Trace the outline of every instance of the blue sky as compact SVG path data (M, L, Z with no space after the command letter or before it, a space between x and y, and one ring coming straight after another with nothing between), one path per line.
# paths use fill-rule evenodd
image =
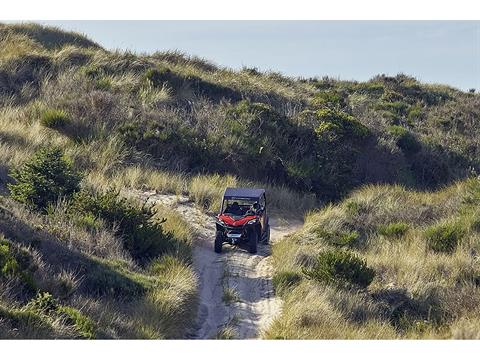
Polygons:
M325 75L348 80L367 80L378 73L395 74L401 72L412 75L425 82L446 84L465 90L472 88L480 89L480 21L471 22L463 21L38 21L44 23L82 32L108 49L127 49L137 52L150 52L176 49L211 60L217 64L238 69L244 66L257 67L261 70L273 70L292 76L312 77Z

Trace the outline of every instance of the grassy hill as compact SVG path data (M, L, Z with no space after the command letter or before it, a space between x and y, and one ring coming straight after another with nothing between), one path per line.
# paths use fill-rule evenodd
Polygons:
M176 52L162 52L145 55L106 50L82 35L33 24L0 26L0 187L2 191L0 218L1 250L0 337L182 337L195 314L195 277L190 267L189 242L180 218L166 209L149 212L134 201L124 203L120 196L136 189L186 195L210 212L217 211L220 194L226 185L265 186L269 192L271 205L284 211L302 212L329 201L339 202L310 217L304 231L309 238L311 229L330 220L331 232L372 261L377 272L371 285L380 292L388 283L379 281L379 274L400 271L406 264L384 265L375 253L405 252L411 258L432 262L426 270L443 266L463 265L471 249L463 243L450 255L420 251L423 228L450 216L464 216L460 205L438 215L446 205L454 202L453 190L471 183L455 183L477 173L480 148L480 96L442 85L423 84L408 75L377 76L367 82L341 81L329 78L295 79L249 67L236 71ZM395 328L366 294L344 290L352 303L334 314L341 318L362 301L369 314L361 315L378 336L398 336ZM316 298L317 291L343 302L342 292L323 289L304 279L300 264L289 262L288 269L301 284L291 297L308 295ZM272 337L335 336L316 332L316 316L305 332L280 321L290 321L288 310L271 331ZM408 248L374 233L377 225L387 226L394 221L408 224ZM47 158L56 154L59 167L79 178L69 192L50 178ZM350 218L356 209L365 217L376 215L355 202L358 197L375 198L367 206L379 206L379 220ZM158 236L158 247L148 243L141 251L131 246L144 241L143 225ZM338 323L351 330L351 337L361 337L355 319ZM358 187L369 184L397 184L404 187L369 187L348 195ZM325 246L319 239L308 243L315 253ZM474 229L462 223L466 236L474 240ZM413 292L409 284L394 283L393 288ZM393 200L398 201L403 215L394 215ZM453 318L474 328L464 314ZM462 291L476 291L475 286L460 285ZM45 183L34 182L38 174L46 175ZM446 287L450 289L456 275L449 275ZM438 329L427 325L428 335ZM440 316L441 324L453 322ZM327 302L317 305L333 309ZM34 173L20 176L21 171Z
M270 338L456 338L478 339L480 335L480 257L479 207L480 181L476 178L460 182L436 192L411 192L400 186L367 186L354 192L340 203L309 214L302 230L274 246L273 253L276 271L274 280L277 290L286 300L281 317L275 321L266 336Z

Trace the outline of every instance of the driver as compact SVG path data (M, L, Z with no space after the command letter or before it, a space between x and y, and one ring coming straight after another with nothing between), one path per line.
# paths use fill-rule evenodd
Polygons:
M234 201L230 207L229 211L233 214L238 215L240 215L241 211L241 209L238 203L238 202Z

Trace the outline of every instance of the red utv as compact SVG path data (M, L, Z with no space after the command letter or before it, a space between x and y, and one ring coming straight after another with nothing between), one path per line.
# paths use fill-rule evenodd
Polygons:
M221 254L223 243L237 244L246 243L250 253L256 253L258 241L262 241L268 243L270 236L270 230L267 212L265 190L261 189L247 188L227 188L224 193L220 213L217 217L216 226L216 236L214 246L214 251Z

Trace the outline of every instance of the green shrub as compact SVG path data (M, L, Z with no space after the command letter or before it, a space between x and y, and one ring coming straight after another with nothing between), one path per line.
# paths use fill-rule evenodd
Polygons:
M73 217L84 216L102 219L107 225L117 229L117 234L122 238L125 249L137 260L146 261L166 252L172 248L173 244L173 238L172 234L164 232L160 222L154 219L155 214L151 208L136 206L130 203L124 198L119 197L118 191L110 190L106 192L94 194L85 191L76 193L73 198L69 211Z
M426 229L425 233L425 237L427 242L427 246L432 250L436 252L445 253L453 253L457 247L461 240L465 232L461 225L457 223L444 223L442 224L434 225Z
M45 211L47 207L57 201L59 197L69 197L79 190L79 185L81 178L78 173L74 171L70 162L64 158L63 153L59 148L47 148L39 151L27 162L19 169L13 170L10 175L15 180L15 184L8 184L11 196L15 200L33 207L37 209Z
M27 309L34 311L41 314L50 315L56 312L59 306L58 302L50 293L46 292L42 292L37 294L37 296L29 302L26 306Z
M59 306L57 310L57 314L64 319L65 322L69 325L74 326L74 327L82 338L90 339L94 339L96 336L96 325L93 321L76 309L68 306Z
M53 109L49 109L44 111L41 115L40 122L43 126L54 129L62 128L70 122L70 120L66 112L62 110Z
M33 270L32 257L28 252L20 248L0 235L0 278L5 277L11 278L14 277L20 279L24 290L29 293L34 293L37 288L32 276L31 270Z
M335 138L339 136L352 136L356 138L365 138L370 134L369 129L350 115L344 112L330 109L321 109L316 112L320 124L315 130L318 136L329 133L329 138Z
M365 260L361 259L356 255L346 250L335 249L333 250L326 250L319 254L316 260L316 264L311 268L303 268L303 273L309 278L325 284L334 284L342 286L350 284L362 287L367 287L373 280L375 274L374 270L368 267Z
M420 151L422 145L418 141L413 134L403 127L395 125L388 127L388 131L396 140L396 142L400 149L407 155L412 155Z
M284 271L276 273L273 277L272 283L276 293L281 296L298 284L302 279L301 275L295 272L291 271Z
M348 246L353 244L359 238L360 234L355 230L351 231L339 231L341 230L333 231L328 231L320 227L316 232L319 237L331 245L338 246Z
M378 230L378 234L388 237L394 237L396 238L401 237L406 234L409 229L409 225L403 222L396 222L386 225L381 225Z
M345 100L341 93L337 91L333 90L325 91L316 93L313 98L311 102L311 106L315 108L319 108L326 107L332 109L340 109L346 106Z
M408 111L408 115L407 119L409 123L409 124L413 125L416 122L422 119L423 115L422 107L419 105L414 105L413 107L412 105Z
M409 106L408 104L402 101L394 101L392 102L382 102L376 105L375 108L377 110L382 110L386 111L391 112L399 116L403 116L406 115L408 110Z
M169 69L164 67L160 68L153 68L146 70L143 76L143 80L148 84L156 88L160 88L166 84L173 89L177 89L184 83L184 79L180 76Z
M19 337L24 338L36 338L43 339L52 337L54 330L47 318L44 316L40 315L36 312L25 308L20 309L6 309L0 305L0 319L9 323L11 328L15 330Z
M49 292L42 292L37 294L37 296L28 302L25 306L23 310L32 312L36 314L46 316L52 319L59 318L59 317L64 320L66 324L73 326L78 332L81 337L89 339L95 338L96 327L94 322L84 315L78 310L68 306L62 306Z

